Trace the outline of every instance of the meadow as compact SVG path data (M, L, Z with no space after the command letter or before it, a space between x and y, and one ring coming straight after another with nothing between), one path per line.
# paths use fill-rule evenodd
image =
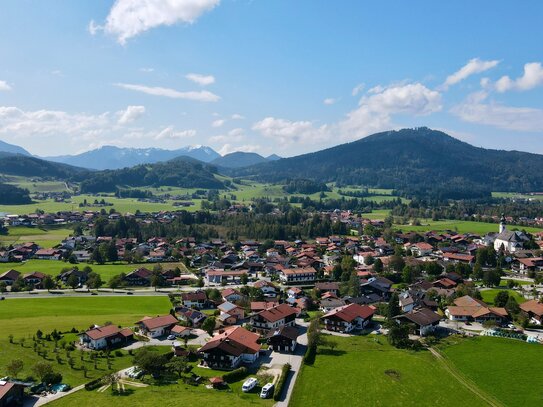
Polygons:
M543 360L543 346L531 344L516 340L488 337L478 337L469 339L452 338L440 346L441 353L454 367L486 393L491 394L506 406L541 406L543 395L541 388L541 367L539 361Z
M517 292L513 290L507 289L500 289L496 288L497 289L486 289L480 291L483 301L489 305L494 306L494 300L497 294L502 291L506 291L511 296L515 298L519 304L526 301L526 300L522 295Z
M394 227L398 230L405 232L412 231L419 232L434 231L441 232L449 230L459 233L472 233L482 235L484 235L490 232L498 232L498 224L494 223L479 222L473 221L449 220L432 221L431 219L420 219L421 225L403 225L395 224ZM539 232L543 229L532 227L510 226L509 230L525 230L528 232Z
M74 230L63 227L10 227L8 230L8 234L4 235L0 235L0 244L8 246L26 242L34 242L44 248L50 248L56 246L64 239L72 234Z
M313 366L304 365L297 381L291 401L293 407L314 405L355 406L367 405L376 406L458 406L458 399L466 406L481 406L485 404L482 400L455 380L435 358L429 351L416 352L396 349L390 346L385 337L363 336L333 337L338 344L334 350L320 349Z

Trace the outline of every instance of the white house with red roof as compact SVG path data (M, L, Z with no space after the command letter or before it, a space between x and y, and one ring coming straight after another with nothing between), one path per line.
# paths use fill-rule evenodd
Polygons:
M372 319L375 312L375 308L370 306L364 306L354 303L336 308L323 316L321 318L324 324L326 330L337 332L349 333L350 332L357 329L363 329Z
M141 320L135 323L138 325L140 332L141 333L151 338L154 338L169 334L174 326L178 324L178 319L174 316L168 313L168 315L153 317L145 317Z
M120 328L114 325L106 325L101 327L97 326L88 330L84 333L80 335L80 345L95 350L109 348L127 343L133 339L133 331L127 328Z
M287 304L283 303L264 310L254 314L251 318L251 325L256 329L266 331L283 326L291 326L295 325L295 319L299 311L299 310Z

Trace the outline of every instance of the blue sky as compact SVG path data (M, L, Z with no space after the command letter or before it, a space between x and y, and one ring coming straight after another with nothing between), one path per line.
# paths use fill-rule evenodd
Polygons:
M543 1L469 1L379 1L149 0L38 1L4 0L0 6L0 138L42 156L78 153L104 145L174 148L199 144L208 145L223 153L239 150L290 156L354 140L379 131L404 127L425 126L441 129L476 146L543 153Z

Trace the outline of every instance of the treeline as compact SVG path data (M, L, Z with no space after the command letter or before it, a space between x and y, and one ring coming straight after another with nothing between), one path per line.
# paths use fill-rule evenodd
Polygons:
M25 189L22 189L12 185L0 183L0 204L5 205L15 205L28 204L33 203L29 196L29 191Z
M297 193L304 194L311 194L324 191L330 191L330 188L326 184L307 179L300 179L288 179L283 187L283 190L288 193L293 194Z
M90 173L81 180L81 193L114 192L118 191L118 186L140 187L145 186L167 186L187 188L204 188L217 189L226 187L224 183L215 178L214 174L216 170L214 167L195 162L180 160L171 160L171 161L149 165L140 165L133 167L116 170L108 170Z

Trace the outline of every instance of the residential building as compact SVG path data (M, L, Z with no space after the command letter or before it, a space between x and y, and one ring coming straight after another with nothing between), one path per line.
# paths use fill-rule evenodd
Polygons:
M106 325L101 327L97 326L88 330L84 333L80 335L80 343L81 345L90 349L97 350L129 344L128 343L133 340L133 331L127 328L120 328L114 325Z
M362 329L370 323L375 312L375 308L368 306L353 303L335 309L324 315L321 319L325 325L325 329L331 331L347 333L357 329Z
M145 335L151 338L154 338L169 334L171 330L179 321L174 315L168 314L168 315L153 317L145 317L141 320L136 323L139 328L141 334Z

